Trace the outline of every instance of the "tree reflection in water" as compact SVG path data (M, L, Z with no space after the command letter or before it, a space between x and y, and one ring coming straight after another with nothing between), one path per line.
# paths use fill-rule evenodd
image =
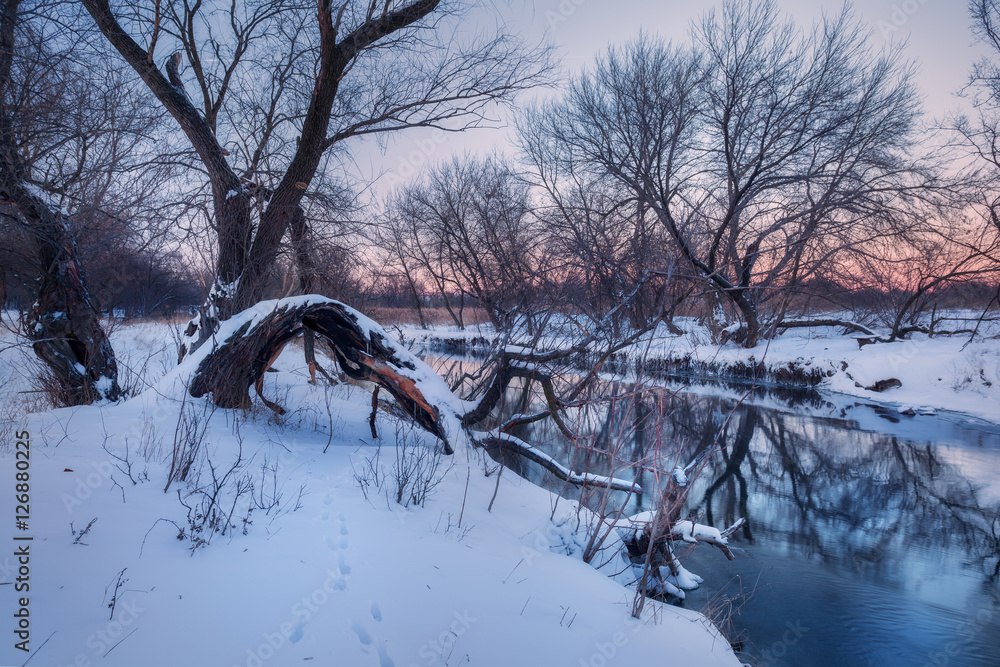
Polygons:
M758 646L767 645L769 634L783 632L783 620L810 619L815 629L778 664L939 664L946 657L949 665L996 664L1000 627L1000 434L961 426L937 417L903 417L885 408L835 406L816 392L761 390L741 404L731 386L672 393L660 388L609 381L592 389L588 402L571 416L578 436L572 441L544 424L525 425L518 435L579 470L622 477L626 466L643 486L646 495L629 499L629 513L643 509L659 495L651 468L672 469L676 463L700 462L700 470L688 493L687 511L700 522L722 528L745 516L748 522L731 540L746 551L733 565L705 556L696 570L735 568L739 575L772 577L767 585L781 592L757 591L744 609L745 625ZM537 399L512 386L502 416L530 410ZM543 470L505 461L535 483L548 483ZM830 587L846 594L846 600L830 601ZM706 581L722 590L729 586L725 578ZM856 646L847 650L842 639L850 633ZM452 369L460 374L470 371L469 361ZM958 655L944 653L946 646L959 646ZM439 361L439 370L446 371L451 363Z

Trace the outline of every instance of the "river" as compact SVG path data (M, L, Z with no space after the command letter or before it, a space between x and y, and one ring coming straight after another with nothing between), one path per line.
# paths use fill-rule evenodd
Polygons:
M722 528L742 516L748 523L730 539L737 559L729 561L718 551L704 545L685 554L685 566L706 580L677 604L727 617L723 628L750 664L772 666L901 665L923 667L1000 665L1000 427L953 414L902 415L894 410L820 392L674 383L646 378L641 384L605 380L595 393L617 395L615 401L590 404L574 413L575 442L564 437L548 422L523 426L516 434L576 469L630 478L637 469L646 494L627 499L629 513L643 509L656 494L656 469L669 470L710 451L691 485L686 509L702 522ZM510 388L504 414L539 408L539 399ZM466 372L477 362L429 359L441 372ZM542 469L526 466L519 472L540 484L550 483Z

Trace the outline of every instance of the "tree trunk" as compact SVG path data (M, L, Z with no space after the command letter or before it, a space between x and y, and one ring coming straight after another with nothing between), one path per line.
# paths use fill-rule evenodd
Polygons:
M35 353L47 366L57 384L58 401L66 405L80 405L103 399L117 400L121 393L117 380L117 367L113 349L100 324L98 310L93 304L79 260L74 239L67 220L62 214L56 213L12 178L11 174L4 164L2 191L4 208L31 230L36 260L40 270L36 300L25 321L26 336L32 341Z
M0 211L30 229L37 264L40 273L35 303L26 319L26 332L38 357L46 364L57 384L58 400L67 405L87 404L100 399L117 400L120 395L114 352L99 322L99 313L92 302L68 220L27 188L28 169L14 147L12 121L6 109L0 109ZM5 0L0 17L0 99L7 94L13 58L15 24L18 19L19 0Z
M248 320L202 359L192 379L189 389L191 395L197 398L211 392L214 404L224 408L246 408L252 405L248 390L251 385L261 394L264 374L288 342L308 328L327 341L335 358L348 376L358 380L370 381L388 390L417 424L443 441L446 453L452 454L438 409L422 392L419 384L407 372L415 368L413 361L400 357L400 353L385 337L374 331L366 332L351 309L337 302L323 299L313 304L307 301L281 306L264 316ZM269 402L270 407L281 409Z

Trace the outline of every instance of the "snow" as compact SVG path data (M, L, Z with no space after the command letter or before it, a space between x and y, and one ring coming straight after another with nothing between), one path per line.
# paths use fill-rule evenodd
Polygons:
M699 540L715 542L727 544L728 540L722 536L720 531L716 528L700 524L696 524L687 520L683 520L678 522L674 525L673 532L681 537L681 539L687 542L694 543Z
M186 397L182 387L208 349L205 345L173 369L166 325L146 324L116 328L112 342L143 393L122 403L26 413L29 404L11 414L10 425L31 435L31 645L38 665L190 665L250 666L303 664L388 666L545 664L564 665L633 664L740 665L725 639L697 612L648 601L642 621L629 618L633 591L564 551L576 521L577 506L563 499L553 521L551 494L513 475L485 478L480 455L463 446L442 466L441 481L423 506L395 504L389 481L363 489L357 480L379 448L368 429L369 393L351 384L328 387L309 385L299 347L288 346L265 379L265 391L291 410L279 419L264 409L245 413L212 409L205 400ZM264 501L279 498L274 508L250 511L246 495L234 500L233 527L225 533L202 533L204 546L192 540L188 510L201 497L190 479L164 491L181 410L208 423L200 464L200 489L210 487L209 460L219 473L237 462ZM4 393L10 407L31 381L26 369L30 347L0 345ZM387 467L396 457L397 436L416 448L433 449L434 438L380 413L381 456ZM460 410L442 381L422 363L405 370L429 399ZM10 605L5 603L7 641L0 644L0 664L21 664L29 657L12 647ZM14 474L14 449L9 438L0 443L0 476L8 489ZM7 546L12 544L13 493L0 499ZM11 582L15 572L10 548L0 558L0 584ZM259 304L242 321L254 321L287 302ZM361 315L358 323L370 333L385 335L379 326ZM241 322L228 321L216 338L231 336ZM234 486L223 491L232 500Z

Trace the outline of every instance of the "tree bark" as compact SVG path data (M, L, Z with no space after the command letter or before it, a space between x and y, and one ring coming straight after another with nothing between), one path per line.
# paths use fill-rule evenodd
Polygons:
M36 354L46 365L57 383L58 401L66 405L88 404L101 399L116 400L122 395L117 379L117 366L113 349L99 321L99 312L92 301L83 269L80 265L75 240L66 217L52 210L15 180L4 164L2 179L2 201L0 205L30 229L40 274L35 303L25 319L25 332Z

